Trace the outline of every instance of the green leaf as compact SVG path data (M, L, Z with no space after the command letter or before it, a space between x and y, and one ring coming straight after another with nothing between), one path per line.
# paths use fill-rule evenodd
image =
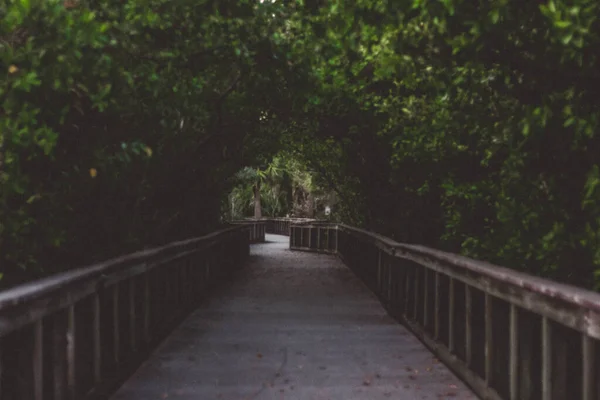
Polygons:
M575 123L576 119L573 117L569 117L565 122L563 126L566 128L567 127L569 127Z
M558 21L554 21L554 25L557 27L561 29L564 29L569 27L573 24L569 21L565 20L556 20Z
M493 24L497 24L499 20L500 14L498 9L494 9L490 11L490 17Z

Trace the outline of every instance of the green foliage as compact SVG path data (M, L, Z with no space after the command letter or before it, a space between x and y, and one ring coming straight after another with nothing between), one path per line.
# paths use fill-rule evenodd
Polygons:
M438 247L560 280L591 287L597 285L600 267L599 138L600 65L599 2L592 0L515 1L420 0L410 1L358 0L265 2L235 0L170 2L159 0L135 2L6 0L0 7L0 103L0 243L5 271L25 270L36 276L119 252L212 229L217 224L222 197L234 215L251 215L255 188L259 189L266 214L277 215L293 210L294 194L334 194L340 203L335 207L336 218L403 240Z
M257 186L260 192L262 215L266 217L283 217L290 215L306 218L308 210L307 198L311 195L317 195L326 196L329 192L314 182L317 180L317 173L308 169L304 164L289 151L282 151L274 156L264 169L252 167L244 167L236 173L231 181L232 188L228 196L225 211L226 218L237 219L252 217L254 213L254 190Z
M317 50L309 55L320 92L307 99L305 122L313 129L307 137L318 137L320 144L302 148L313 163L319 164L355 215L367 227L403 240L441 247L519 269L586 286L593 286L597 280L596 269L600 268L597 237L600 232L600 209L596 208L600 143L598 137L600 70L598 63L600 4L591 0L534 2L449 0L424 2L334 1L320 8L311 21L311 29L304 46ZM334 156L324 157L333 147L339 149Z
M7 0L0 5L0 207L0 249L2 269L10 284L151 245L212 230L219 222L219 200L226 178L246 163L244 148L251 151L263 124L259 117L268 109L271 116L276 114L275 104L285 107L290 98L284 90L290 67L285 60L285 38L277 37L284 28L284 20L272 17L279 12L275 4L238 1L169 2L165 0L147 0L139 2L67 0L63 1ZM282 42L275 50L274 41Z

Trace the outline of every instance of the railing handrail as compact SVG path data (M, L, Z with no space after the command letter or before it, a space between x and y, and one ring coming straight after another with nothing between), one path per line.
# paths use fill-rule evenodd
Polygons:
M290 249L337 254L344 262L380 300L389 313L403 323L445 363L470 385L480 397L493 400L525 398L559 399L570 398L588 400L597 399L600 387L597 380L600 331L600 294L584 289L424 246L402 243L372 232L342 224L291 224L290 229Z
M190 247L200 249L199 243L208 246L212 244L214 239L231 232L243 229L239 227L229 227L203 236L174 242L158 247L139 251L88 266L68 271L30 282L0 292L0 313L10 307L21 305L27 302L38 300L42 297L53 293L71 285L89 280L97 279L101 276L116 272L120 269L125 269L150 260L158 256L167 256L177 252L186 252Z
M518 287L562 300L571 302L576 305L589 308L600 313L600 294L591 290L557 282L545 278L539 277L505 267L500 266L484 261L477 260L464 256L431 248L424 246L397 242L381 235L357 228L342 224L338 224L338 226L350 231L366 234L384 243L391 249L417 253L424 256L435 258L441 261L452 264L457 267L466 269L472 272L486 276Z
M303 228L314 227L333 226L353 234L361 236L376 244L380 249L392 255L410 259L432 268L434 263L441 267L448 267L477 275L480 278L470 277L470 284L480 279L479 285L484 291L489 292L487 280L492 280L504 284L522 292L539 295L554 301L565 303L582 310L584 315L574 316L567 311L557 310L555 314L551 309L544 310L544 314L565 325L594 337L600 340L600 294L587 289L553 281L549 279L535 276L487 262L423 246L398 242L379 234L362 229L343 224L330 223L332 224L302 224ZM538 312L545 307L529 304L526 298L518 303L527 309ZM512 296L511 302L520 295L505 294L504 298ZM500 295L494 291L493 295Z

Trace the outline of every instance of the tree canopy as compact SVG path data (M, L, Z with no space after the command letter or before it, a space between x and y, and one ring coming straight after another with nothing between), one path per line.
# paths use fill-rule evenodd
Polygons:
M3 272L28 279L138 248L201 233L217 227L222 204L236 183L229 178L246 166L262 172L278 152L284 151L310 173L315 186L335 192L340 202L338 219L408 242L425 244L580 285L595 287L600 266L600 144L598 137L600 70L598 63L600 5L594 0L557 0L525 2L513 0L333 0L225 0L167 1L5 0L0 6L0 104L0 250Z

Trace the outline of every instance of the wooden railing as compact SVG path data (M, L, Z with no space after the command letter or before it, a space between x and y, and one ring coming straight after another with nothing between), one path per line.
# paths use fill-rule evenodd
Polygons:
M337 225L320 222L307 222L300 224L293 223L290 227L290 250L303 250L316 252L333 253L337 253L338 234Z
M390 314L406 325L445 363L455 371L482 399L531 400L600 400L599 362L600 358L600 294L521 273L516 271L425 247L398 243L384 237L345 225L323 224L291 225L290 249L335 252L379 298Z
M315 219L299 218L272 218L252 219L248 219L231 221L230 224L237 225L246 225L250 227L250 243L265 242L265 233L289 236L290 234L290 228L291 224L296 224L313 223L319 221Z
M267 232L267 225L265 221L259 220L238 220L236 221L231 221L230 224L233 225L239 225L246 226L248 231L250 243L260 243L265 242L265 235Z
M102 398L134 370L150 351L174 326L184 316L195 307L211 286L242 265L250 253L246 227L232 227L206 236L170 244L161 248L146 250L100 264L68 272L17 287L0 293L0 400L77 400Z

